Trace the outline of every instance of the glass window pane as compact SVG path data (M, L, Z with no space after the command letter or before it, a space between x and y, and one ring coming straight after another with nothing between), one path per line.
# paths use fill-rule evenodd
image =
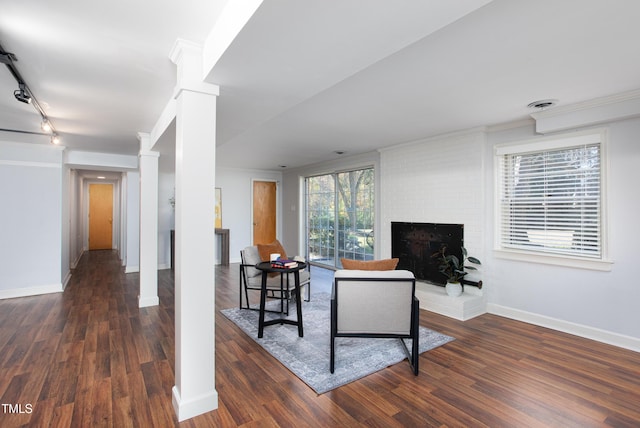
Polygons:
M504 153L501 158L501 214L499 238L501 247L536 252L568 255L573 257L598 258L602 257L601 230L601 156L600 143L588 144L529 153Z
M307 178L307 217L308 227L307 240L310 260L340 268L340 257L361 260L372 260L374 247L374 169L369 169L358 170Z

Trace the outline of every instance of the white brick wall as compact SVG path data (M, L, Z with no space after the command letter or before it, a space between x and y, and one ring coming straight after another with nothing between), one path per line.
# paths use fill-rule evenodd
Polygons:
M379 241L382 257L389 257L391 250L390 223L394 221L465 224L464 236L465 245L470 254L482 260L482 250L485 246L483 230L485 210L484 185L485 181L484 160L486 135L481 131L476 131L426 140L382 150L380 160L380 170L381 236Z

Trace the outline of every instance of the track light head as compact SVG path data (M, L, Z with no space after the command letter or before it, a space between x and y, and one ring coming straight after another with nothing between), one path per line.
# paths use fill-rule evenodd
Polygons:
M54 133L51 138L51 143L55 145L59 145L61 141L61 140L58 134L56 133Z
M20 83L19 85L19 89L14 91L14 95L17 100L24 103L30 104L32 100L31 96L26 89L24 83Z
M42 130L45 132L51 132L52 130L51 124L50 124L49 120L45 118L42 122L41 125Z

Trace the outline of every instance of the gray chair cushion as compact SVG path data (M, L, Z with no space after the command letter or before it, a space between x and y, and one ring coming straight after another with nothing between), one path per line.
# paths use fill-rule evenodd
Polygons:
M243 263L250 265L255 265L261 262L260 257L258 250L256 246L248 246L243 251ZM252 278L260 275L261 271L251 266L245 268L247 278Z

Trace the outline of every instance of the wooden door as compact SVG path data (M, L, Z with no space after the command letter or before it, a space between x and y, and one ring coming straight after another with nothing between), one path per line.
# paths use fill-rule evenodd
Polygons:
M277 192L276 182L264 181L253 181L253 245L262 244L267 244L273 242L276 238L276 209L277 205L276 190Z
M113 195L113 188L112 184L89 184L89 250L112 249Z

